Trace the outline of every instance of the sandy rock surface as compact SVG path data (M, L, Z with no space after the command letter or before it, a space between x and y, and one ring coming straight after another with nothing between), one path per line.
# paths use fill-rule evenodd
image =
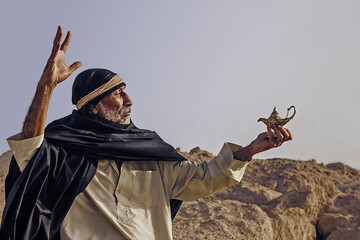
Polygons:
M223 190L208 197L196 201L184 203L173 223L173 231L174 239L287 239L324 239L328 240L339 239L360 239L360 171L352 168L341 163L319 164L315 160L305 161L285 159L276 159L258 160L254 159L247 168L243 180L236 186ZM8 164L11 156L11 152L6 152L0 158L0 208L3 209L4 203L4 181L8 168ZM188 153L177 150L189 160L197 162L210 161L214 156L210 153L197 147L193 149Z
M340 163L320 164L314 160L304 161L274 158L276 159L258 160L254 159L247 168L243 180L237 185L200 200L183 204L174 222L174 239L281 239L285 240L292 239L360 239L360 171ZM196 148L189 153L181 152L188 160L199 162L210 160L213 156L205 151ZM218 208L212 207L214 203L219 204ZM236 211L231 205L237 203ZM212 228L208 227L212 222Z
M0 157L0 220L2 216L2 211L4 207L5 203L5 188L4 184L5 182L5 178L7 174L8 170L8 166L12 155L11 151L10 151L3 153Z

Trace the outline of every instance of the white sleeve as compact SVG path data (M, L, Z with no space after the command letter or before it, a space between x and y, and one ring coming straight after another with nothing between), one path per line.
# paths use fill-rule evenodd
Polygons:
M44 138L44 134L30 138L25 139L21 139L20 134L20 133L15 135L8 138L7 141L10 148L19 166L21 172L22 171L23 171L29 161L35 153L42 143Z
M167 179L170 180L171 187L170 198L186 201L192 201L209 195L227 187L230 187L240 182L243 176L246 166L250 163L247 161L241 161L234 159L233 152L242 148L241 146L229 143L225 143L222 148L219 154L209 163L205 162L198 164L192 162L186 161L175 163L167 162L168 166L168 170L163 172L168 173Z

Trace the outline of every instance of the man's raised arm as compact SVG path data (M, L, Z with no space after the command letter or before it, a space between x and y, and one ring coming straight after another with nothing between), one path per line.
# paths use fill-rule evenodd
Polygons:
M52 92L56 85L67 78L78 68L83 65L80 61L75 62L68 67L65 63L65 53L69 44L71 36L71 32L68 32L64 41L61 46L61 40L63 35L61 26L59 26L53 43L53 48L42 75L38 83L34 98L31 104L24 122L21 137L23 139L38 136L44 133L47 112Z

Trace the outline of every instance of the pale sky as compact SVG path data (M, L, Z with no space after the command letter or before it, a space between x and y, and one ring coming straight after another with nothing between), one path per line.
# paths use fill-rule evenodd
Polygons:
M71 88L75 76L83 70L96 67L109 69L121 75L127 84L127 91L134 102L132 116L133 121L138 127L154 130L167 142L186 151L197 146L216 154L226 140L247 146L259 133L266 130L265 125L256 121L261 117L268 117L275 105L283 117L288 107L295 104L298 115L286 126L293 132L294 140L277 149L254 156L258 158L284 157L301 160L315 159L318 163L343 162L360 170L360 128L358 124L360 117L359 105L360 75L360 1L341 0L307 1L240 1L189 0L179 1L60 1L44 1L0 1L0 24L1 28L0 49L1 87L0 98L2 109L0 140L0 153L9 150L6 138L21 131L22 123L34 94L36 86L51 50L58 24L73 33L65 60L69 65L76 60L82 61L83 67L55 88L50 105L47 123L68 114L75 108L71 104Z

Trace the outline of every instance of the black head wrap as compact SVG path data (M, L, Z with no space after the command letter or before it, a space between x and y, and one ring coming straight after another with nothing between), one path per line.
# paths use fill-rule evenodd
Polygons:
M74 82L72 90L72 104L77 105L80 100L84 97L105 84L114 78L117 74L109 70L105 69L93 68L95 69L89 69L84 71L77 75ZM91 116L92 110L101 99L112 92L121 87L126 85L123 81L121 83L93 98L78 110L84 115Z

